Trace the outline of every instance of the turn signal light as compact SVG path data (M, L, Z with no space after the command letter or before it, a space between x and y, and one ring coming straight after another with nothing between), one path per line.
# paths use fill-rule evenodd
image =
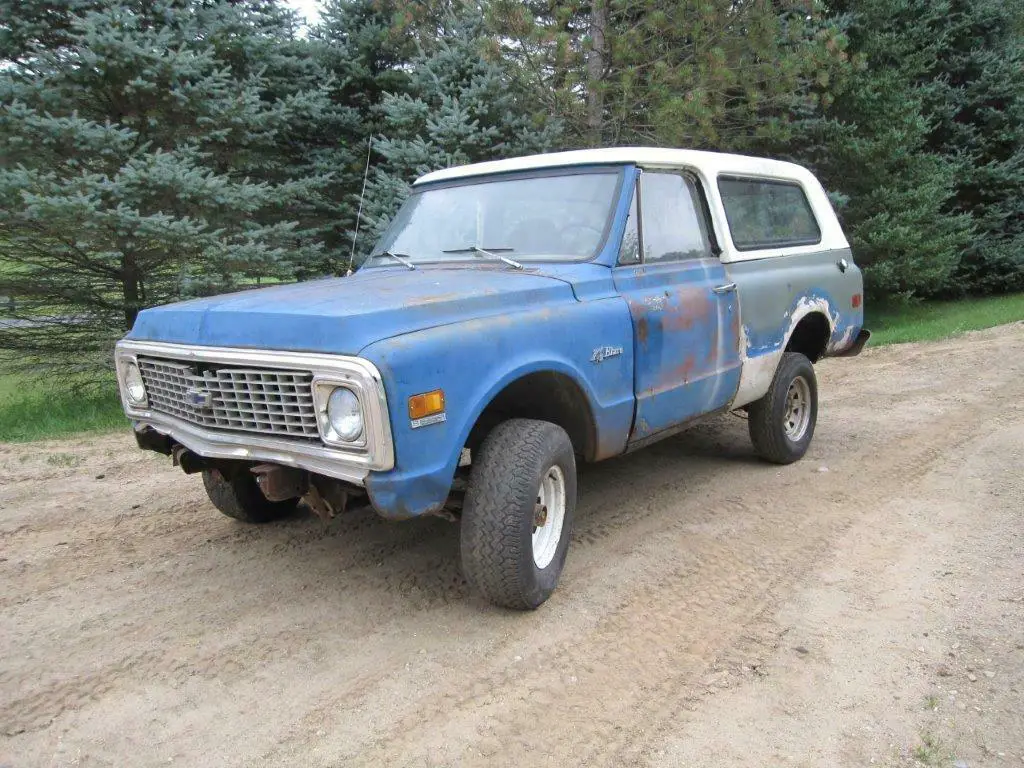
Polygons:
M409 398L408 405L409 417L414 420L444 412L445 408L445 399L443 390L440 389L429 392L415 395Z
M856 309L860 307L862 302L862 294L854 294L852 297L852 308Z

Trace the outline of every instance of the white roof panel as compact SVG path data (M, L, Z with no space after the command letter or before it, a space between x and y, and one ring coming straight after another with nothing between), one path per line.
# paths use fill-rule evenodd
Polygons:
M417 179L416 185L498 173L583 165L612 165L635 164L644 167L683 167L696 169L713 178L720 173L734 173L772 177L780 177L806 181L812 174L801 166L787 162L732 154L694 150L639 147L623 147L579 150L535 155L466 165L432 172Z

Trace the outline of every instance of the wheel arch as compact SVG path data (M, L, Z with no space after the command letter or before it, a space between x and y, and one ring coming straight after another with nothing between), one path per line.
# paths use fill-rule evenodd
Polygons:
M784 348L785 352L797 352L805 355L812 363L816 363L824 356L832 334L832 324L826 313L816 309L812 309L804 314L793 327L789 334Z
M574 452L591 462L597 454L598 428L591 400L582 384L568 372L551 367L542 368L519 373L498 386L476 417L464 445L472 451L479 447L491 430L502 422L514 418L534 419L553 423L565 430L573 444Z

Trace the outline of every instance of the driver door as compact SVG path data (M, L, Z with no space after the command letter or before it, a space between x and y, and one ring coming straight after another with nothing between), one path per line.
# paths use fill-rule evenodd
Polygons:
M682 171L643 171L637 185L614 279L617 290L628 302L633 324L635 359L634 381L636 412L630 442L637 442L729 405L739 386L740 373L738 303L736 293L712 247L709 219L697 179Z

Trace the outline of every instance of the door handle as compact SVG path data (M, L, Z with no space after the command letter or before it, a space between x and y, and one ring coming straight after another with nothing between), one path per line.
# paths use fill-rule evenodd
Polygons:
M717 294L725 294L736 290L736 282L724 284L716 286L712 288L712 291Z
M840 272L845 273L849 266L849 262L845 258L841 258L835 263Z

